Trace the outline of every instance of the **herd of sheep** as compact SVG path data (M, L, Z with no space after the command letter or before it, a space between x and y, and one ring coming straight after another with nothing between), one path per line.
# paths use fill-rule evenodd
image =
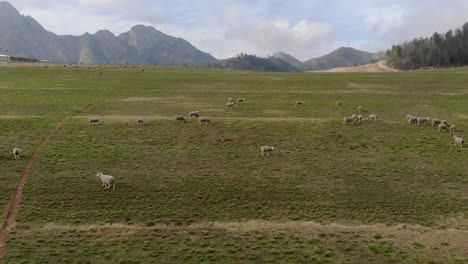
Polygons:
M456 131L456 126L452 124L451 125L445 120L436 119L432 119L431 123L432 127L437 127L439 133L440 132L446 132L455 133ZM429 122L431 118L427 117L419 117L408 114L406 118L409 124L412 124L423 125ZM455 145L461 147L459 148L463 148L464 143L464 139L455 135L453 137Z
M364 108L360 105L357 109L358 114L353 114L352 116L343 118L343 124L345 125L359 123L363 122L366 119L367 120L376 122L378 119L378 114L369 114L366 118L361 114ZM455 133L456 129L455 125L449 125L446 120L432 119L432 126L438 128L438 132L446 131L447 132ZM102 186L106 190L111 188L115 191L115 177L110 175L106 175L102 173L97 173L97 177L101 180ZM427 117L419 117L408 114L406 118L409 124L424 125L431 120ZM207 125L211 123L210 118L201 116L199 111L190 111L188 114L188 118L197 117L200 125L204 124ZM228 98L228 102L226 104L226 108L229 109L233 108L236 103L243 103L246 98L238 98L235 100L232 98ZM265 145L260 147L261 153L262 156L269 155L275 150L274 146ZM453 137L456 146L463 148L464 143L464 139L455 135ZM98 125L101 121L101 117L89 117L89 125ZM15 159L19 159L22 152L20 148L14 148L13 152ZM187 119L181 115L175 115L175 121L178 122L186 123ZM299 100L295 102L295 106L298 107L304 106L304 101ZM137 118L137 125L141 126L144 122L143 116L142 117ZM340 107L344 104L339 101L336 102L336 107Z

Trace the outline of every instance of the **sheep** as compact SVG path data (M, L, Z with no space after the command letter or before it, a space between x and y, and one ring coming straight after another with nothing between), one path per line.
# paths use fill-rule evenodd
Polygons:
M200 115L199 111L193 111L189 112L189 117L199 117Z
M22 152L20 148L14 148L13 150L13 154L15 158L16 159L20 159L20 156Z
M441 122L439 119L432 119L432 127L437 127Z
M227 104L226 102L226 107L227 109L231 109L234 105L234 102L228 102Z
M454 134L453 138L456 146L460 146L458 147L463 148L464 143L464 139L455 135Z
M358 120L358 118L354 113L353 116L349 117L344 117L343 120L343 124L345 124L345 125L350 123L353 124Z
M429 122L429 118L428 117L422 118L424 117L417 117L417 124L419 125L421 125L425 124L428 120Z
M455 133L456 131L456 126L454 125L452 125L449 127L450 133Z
M441 132L442 130L449 131L449 129L447 125L442 123L438 125L438 132Z
M204 124L207 125L212 122L206 117L199 117L199 123L200 125Z
M376 121L378 120L378 116L376 114L372 114L368 116L367 119L367 120L371 120Z
M361 113L363 109L362 106L359 106L357 109L358 113Z
M105 189L110 189L111 185L113 185L113 189L111 190L115 191L115 177L114 177L110 175L106 175L102 173L97 173L97 177L100 178L100 179L102 183L102 187Z
M341 101L337 101L336 103L336 107L341 107L342 106L342 102Z
M143 117L141 117L137 119L137 123L138 125L142 125L144 121Z
M302 101L296 101L295 104L296 107L301 106L305 105L304 104L304 101L300 100Z
M266 152L269 157L272 151L273 153L274 147L274 146L261 146L261 154L263 157Z
M417 117L409 114L408 116L407 114L407 119L409 124L416 123L417 123L417 119L418 119Z
M445 124L445 125L449 126L448 122L446 120L442 120L441 123L441 124Z
M90 117L89 120L89 124L92 125L98 125L98 124L100 121L100 117Z
M186 121L186 120L183 116L179 115L176 115L175 118L176 121L185 123Z
M363 115L357 115L357 122L359 123L363 122Z
M237 102L240 103L244 102L245 100L245 98L237 98Z
M228 102L233 103L234 103L234 99L232 98L228 98Z

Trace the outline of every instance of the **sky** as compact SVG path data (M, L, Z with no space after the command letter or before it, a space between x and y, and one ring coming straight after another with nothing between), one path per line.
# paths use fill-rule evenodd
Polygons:
M429 36L436 32L442 32L462 26L468 19L468 0L311 0L115 0L8 0L23 14L32 16L46 29L57 34L80 35L87 32L94 33L101 29L107 29L117 35L128 30L134 25L139 24L150 25L169 35L184 38L202 51L207 52L220 59L231 57L243 52L265 57L279 51L283 51L301 60L305 60L325 54L341 46L352 47L372 52L386 50L392 45L423 36Z

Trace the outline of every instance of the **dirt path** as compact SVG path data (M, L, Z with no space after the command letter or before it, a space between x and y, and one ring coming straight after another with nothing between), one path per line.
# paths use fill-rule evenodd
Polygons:
M12 195L10 201L7 206L7 211L5 219L1 230L0 231L0 263L3 263L3 260L5 252L5 245L7 237L11 227L14 225L19 208L21 200L24 187L29 175L33 165L34 161L39 157L40 151L44 146L48 144L51 138L56 132L64 123L67 118L56 124L56 125L43 141L42 141L29 160L23 170L16 189Z
M367 72L398 72L398 70L387 66L384 60L382 60L375 63L351 67L343 67L320 71L313 71L316 72Z

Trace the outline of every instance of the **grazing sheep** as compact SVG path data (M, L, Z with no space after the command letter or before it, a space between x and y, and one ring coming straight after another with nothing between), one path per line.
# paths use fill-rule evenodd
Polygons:
M376 114L372 114L368 116L367 119L367 120L371 120L376 121L378 120L378 116Z
M419 119L415 116L411 115L407 115L407 119L409 124L415 123L415 124L417 123L417 119Z
M183 116L179 115L176 115L175 118L176 121L185 123L186 121L186 120Z
M447 131L449 131L449 129L447 125L442 123L438 125L438 132L441 132L442 130Z
M234 99L232 98L228 98L228 102L233 103L234 103Z
M361 113L362 111L362 106L359 106L357 109L358 113Z
M137 119L137 123L138 125L142 125L144 121L145 120L141 117Z
M240 103L244 102L245 100L245 98L237 98L237 102Z
M439 119L432 119L432 127L437 127L441 122Z
M90 117L89 120L89 124L92 125L98 125L99 121L100 123L100 118L98 117Z
M460 146L458 147L463 148L464 143L464 139L455 135L454 134L453 138L456 146Z
M104 187L106 189L110 189L111 185L113 185L113 192L115 189L115 177L114 177L110 175L106 175L102 173L97 173L97 177L100 178L100 179L102 183L102 187Z
M231 109L234 105L234 102L228 102L227 104L226 102L226 107L227 109Z
M357 122L359 123L363 121L363 115L357 115Z
M305 105L304 104L304 101L296 101L295 104L296 107L301 106Z
M441 124L445 124L445 125L449 126L448 122L446 120L442 120L441 123Z
M204 124L207 125L212 122L206 117L199 117L199 123L200 125Z
M199 111L193 111L189 112L189 117L199 117L200 115Z
M15 148L14 147L13 152L15 159L20 159L20 156L22 152L20 148Z
M274 148L273 146L262 146L261 149L261 154L263 157L266 152L269 157L272 151L273 153Z
M455 133L456 131L456 126L454 125L452 125L449 127L450 133Z
M343 120L343 124L354 124L358 119L358 118L354 113L353 116L349 117L344 117Z
M336 103L336 107L341 107L342 106L342 102L341 101L337 101Z
M425 118L421 117L417 117L417 123L418 125L422 125L426 123L426 122L430 120L429 117L423 117Z

